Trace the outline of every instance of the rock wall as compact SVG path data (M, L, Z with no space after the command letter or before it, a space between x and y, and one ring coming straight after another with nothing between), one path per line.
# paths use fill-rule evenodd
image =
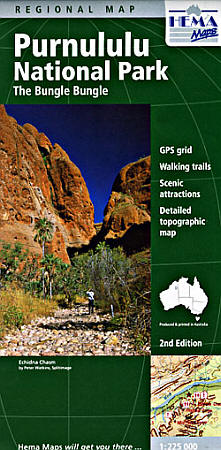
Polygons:
M20 242L33 253L41 255L40 245L34 241L34 227L37 219L45 217L53 223L54 229L53 240L48 246L50 251L65 261L69 262L67 247L79 248L88 244L95 233L94 222L94 209L84 180L79 169L72 163L64 150L57 144L53 145L44 133L39 133L35 127L29 124L21 126L12 117L8 116L3 105L0 105L0 158L1 162L0 169L0 239L11 243Z
M104 212L104 219L102 228L97 238L104 239L111 245L122 245L128 251L137 251L143 248L150 246L150 223L151 219L150 212L150 200L151 196L150 187L150 156L140 159L123 167L117 176L114 182L109 200Z

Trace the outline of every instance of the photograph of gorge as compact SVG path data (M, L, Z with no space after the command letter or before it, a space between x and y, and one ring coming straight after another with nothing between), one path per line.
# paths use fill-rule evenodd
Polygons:
M0 356L76 356L108 356L149 354L150 346L150 132L150 105L0 105L0 340Z

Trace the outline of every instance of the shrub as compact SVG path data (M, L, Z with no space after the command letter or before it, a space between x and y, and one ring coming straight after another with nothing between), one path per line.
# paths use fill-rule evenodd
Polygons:
M56 302L44 302L42 298L35 297L31 295L15 285L12 284L6 288L0 289L0 333L3 334L10 328L19 327L24 324L28 323L32 320L40 316L50 315L56 307Z
M18 327L22 325L23 321L23 314L20 308L19 308L15 305L7 305L6 304L5 309L2 310L2 305L1 308L2 312L3 324L8 328L14 327Z
M85 293L88 288L92 288L95 293L95 303L101 310L110 312L110 305L114 305L115 318L110 322L113 327L125 326L130 330L134 337L137 348L141 350L149 342L150 328L150 270L149 257L147 251L136 254L131 257L127 257L121 248L111 248L103 242L97 246L95 250L80 256L77 255L73 258L72 263L75 270L75 276L78 271L78 282L75 287Z

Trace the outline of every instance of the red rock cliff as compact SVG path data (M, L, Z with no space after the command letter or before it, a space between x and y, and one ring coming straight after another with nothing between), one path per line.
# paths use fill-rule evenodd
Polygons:
M43 133L39 133L35 127L29 124L21 126L14 119L7 115L4 106L0 104L0 234L0 240L13 243L20 242L33 253L41 255L40 245L34 241L34 228L36 221L40 218L45 217L53 223L54 227L53 241L49 244L54 254L68 263L67 247L79 248L83 245L87 245L95 233L94 224L94 209L84 180L79 169L70 160L67 154L58 144L52 145L50 141Z
M130 247L135 250L149 244L150 220L150 156L149 156L127 165L121 169L114 182L109 200L104 212L104 218L102 230L105 240L119 240L119 244L125 243L125 247Z

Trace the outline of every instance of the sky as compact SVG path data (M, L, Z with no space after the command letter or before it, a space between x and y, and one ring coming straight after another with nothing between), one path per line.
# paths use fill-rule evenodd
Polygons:
M58 143L68 154L70 158L80 169L86 183L95 211L95 223L103 221L103 212L109 198L114 180L122 167L150 153L150 114L148 105L6 105L7 113L14 117L20 125L30 123L36 127L39 132L44 132L53 144Z

